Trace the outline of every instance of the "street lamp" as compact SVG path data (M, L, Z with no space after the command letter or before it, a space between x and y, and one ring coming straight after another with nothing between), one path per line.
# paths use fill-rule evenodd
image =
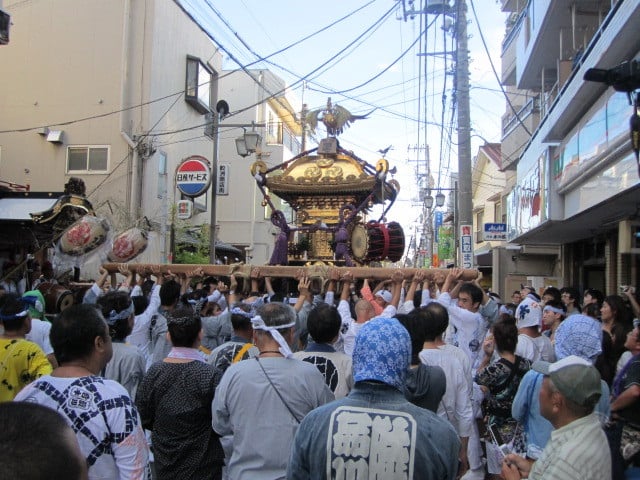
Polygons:
M255 152L262 139L260 134L255 131L255 126L254 124L252 131L248 132L243 128L244 132L243 135L235 139L236 149L239 156L245 157Z
M437 207L441 207L444 206L445 200L445 195L440 191L439 191L435 198L435 202Z
M431 209L432 208L434 203L434 199L432 195L430 193L424 198L425 206L427 209Z

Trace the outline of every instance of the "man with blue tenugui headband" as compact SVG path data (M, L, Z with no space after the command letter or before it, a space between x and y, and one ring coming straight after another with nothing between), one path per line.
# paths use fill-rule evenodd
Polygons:
M353 371L355 386L348 396L313 410L302 422L294 440L287 476L291 480L305 479L362 478L455 479L458 471L459 438L450 423L430 411L416 406L405 399L403 389L411 358L411 343L409 333L396 319L378 317L364 324L357 337L353 354Z

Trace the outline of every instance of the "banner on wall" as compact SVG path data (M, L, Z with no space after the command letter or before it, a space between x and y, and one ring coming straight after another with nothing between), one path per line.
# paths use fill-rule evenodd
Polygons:
M441 267L443 262L452 261L454 257L454 228L450 225L443 225L438 228L437 258L440 264L434 263L434 266L438 266Z

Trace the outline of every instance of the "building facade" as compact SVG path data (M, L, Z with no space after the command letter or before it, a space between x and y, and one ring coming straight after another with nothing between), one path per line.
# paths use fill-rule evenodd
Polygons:
M84 179L88 197L99 215L109 217L116 232L142 223L152 229L153 245L146 254L147 261L161 262L170 259L168 232L176 196L174 173L178 164L189 155L211 156L211 141L203 135L204 114L216 100L216 80L222 60L219 50L175 1L143 1L117 0L106 2L95 0L45 0L35 3L6 0L3 7L12 17L11 42L0 50L0 64L5 73L0 92L0 179L29 186L32 192L60 192L70 176ZM206 214L199 214L192 221L206 220Z
M501 287L507 291L522 280L540 287L557 284L596 288L611 294L617 292L620 285L638 284L638 207L640 199L640 183L636 162L629 138L629 118L633 111L626 96L603 83L584 80L585 73L591 68L610 69L638 57L640 46L637 27L640 18L640 5L635 1L503 0L502 10L509 13L502 53L502 81L509 93L503 123L502 154L503 167L516 172L515 184L505 199L509 243L503 252L494 256L494 274L500 271Z
M506 187L508 178L514 176L512 172L502 170L501 146L497 143L486 143L479 148L472 165L472 192L473 214L473 248L476 265L483 274L483 287L494 290L493 281L493 252L506 243L506 232L502 232L501 227L505 222L502 206L502 194Z
M29 187L30 193L24 197L20 221L28 222L30 209L35 205L42 209L42 192L61 192L70 177L81 177L96 213L109 219L115 234L135 225L150 229L150 246L136 261L155 263L171 262L175 244L185 240L184 230L194 231L215 221L218 241L228 244L216 249L218 261L264 263L269 259L275 233L249 170L257 156L241 157L236 151L235 140L244 130L224 127L224 122L247 125L247 131L255 121L263 138L257 157L272 167L300 152L300 124L295 112L301 109L290 97L283 81L267 71L222 71L222 53L213 41L216 35L179 1L81 0L45 0L35 3L5 0L2 8L12 16L11 41L0 49L0 63L5 73L0 91L0 180ZM177 219L177 202L187 199L176 186L176 170L185 159L198 155L213 165L214 139L210 128L219 98L231 104L232 114L220 120L217 138L218 165L216 186L194 199L191 218ZM14 256L35 248L27 242L22 247L0 252L0 256ZM39 198L36 202L26 200L29 195ZM215 201L217 216L211 213Z

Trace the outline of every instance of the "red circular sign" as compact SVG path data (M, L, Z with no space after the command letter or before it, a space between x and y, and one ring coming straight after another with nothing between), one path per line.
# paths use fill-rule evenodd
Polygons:
M176 171L176 185L183 194L190 197L196 197L201 195L206 192L210 185L211 181L211 172L208 160L204 157L198 155L194 155L187 158L179 165Z

